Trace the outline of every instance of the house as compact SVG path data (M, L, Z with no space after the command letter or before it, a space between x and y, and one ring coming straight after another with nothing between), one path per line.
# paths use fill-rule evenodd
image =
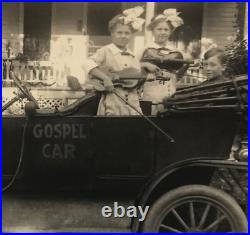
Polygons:
M10 87L8 71L14 57L21 53L29 58L30 61L27 67L17 66L22 74L22 76L32 82L40 80L50 80L55 81L56 85L51 87L51 89L67 90L67 85L66 76L70 74L77 77L83 84L86 79L86 75L81 66L88 55L94 53L96 49L110 42L109 33L107 27L108 21L115 15L121 12L125 9L140 5L145 8L144 16L147 24L154 15L162 12L167 8L175 8L180 11L185 23L183 30L177 35L177 46L182 46L182 50L186 49L190 42L204 38L209 38L213 39L215 43L222 47L227 45L230 39L234 38L236 34L235 24L237 19L243 19L242 27L244 31L244 35L247 35L247 3L226 2L216 3L145 2L60 2L27 3L19 2L2 3L3 23L2 40L3 76L2 80L3 87ZM144 46L145 42L150 41L152 37L149 32L144 31L137 34L130 46L134 52Z

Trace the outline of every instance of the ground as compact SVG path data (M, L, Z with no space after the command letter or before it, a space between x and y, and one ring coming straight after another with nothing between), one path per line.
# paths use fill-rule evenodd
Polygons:
M84 232L129 232L130 219L126 217L124 218L106 218L102 217L101 212L102 207L108 205L112 207L114 202L108 199L104 199L98 200L97 198L89 197L84 197L84 195L44 195L14 195L6 194L3 195L2 212L2 226L3 232ZM129 205L133 205L132 202L126 201L119 201L119 205L122 205L126 207Z

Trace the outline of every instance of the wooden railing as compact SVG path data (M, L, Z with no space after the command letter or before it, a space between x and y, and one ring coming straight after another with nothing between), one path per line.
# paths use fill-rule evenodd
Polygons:
M10 59L3 59L2 64L2 87L10 87L14 86L13 81L10 76L10 70L14 71L17 76L22 80L31 83L35 84L40 83L45 86L50 86L54 84L57 86L67 86L66 81L67 72L65 68L57 66L53 62L49 61L35 61L21 62L16 60ZM189 68L183 78L177 83L178 87L188 86L192 85L196 85L203 81L205 78L202 74L201 69L197 68Z
M66 74L65 70L61 68L57 68L52 62L48 61L33 61L23 62L11 59L3 59L2 64L2 87L11 86L13 82L10 76L10 70L14 71L17 76L22 80L27 81L25 82L35 83L42 82L49 85L54 83L58 81L64 81L66 76Z

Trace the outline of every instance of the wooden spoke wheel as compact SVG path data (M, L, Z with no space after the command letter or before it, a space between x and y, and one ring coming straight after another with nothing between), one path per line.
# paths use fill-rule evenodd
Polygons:
M238 204L230 195L220 190L210 187L202 185L190 185L177 188L165 194L154 203L150 209L142 228L142 231L147 232L246 232L248 227L246 217L240 206Z

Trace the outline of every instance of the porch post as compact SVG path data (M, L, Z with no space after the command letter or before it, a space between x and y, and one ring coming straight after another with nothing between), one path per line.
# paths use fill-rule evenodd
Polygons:
M153 17L154 17L155 11L155 4L157 3L153 2L146 2L146 15L145 26L147 26L150 22ZM145 28L145 44L146 44L152 41L152 33Z
M246 2L245 5L245 12L244 27L244 39L247 40L248 43L248 2Z
M88 21L87 23L88 18L87 20L88 6L88 2L83 2L83 19L82 17L83 23L83 27L82 31L83 35L86 35L88 31L87 25Z
M24 3L19 3L19 13L18 24L19 22L18 30L19 46L19 50L22 54L23 52L23 47L24 31Z

